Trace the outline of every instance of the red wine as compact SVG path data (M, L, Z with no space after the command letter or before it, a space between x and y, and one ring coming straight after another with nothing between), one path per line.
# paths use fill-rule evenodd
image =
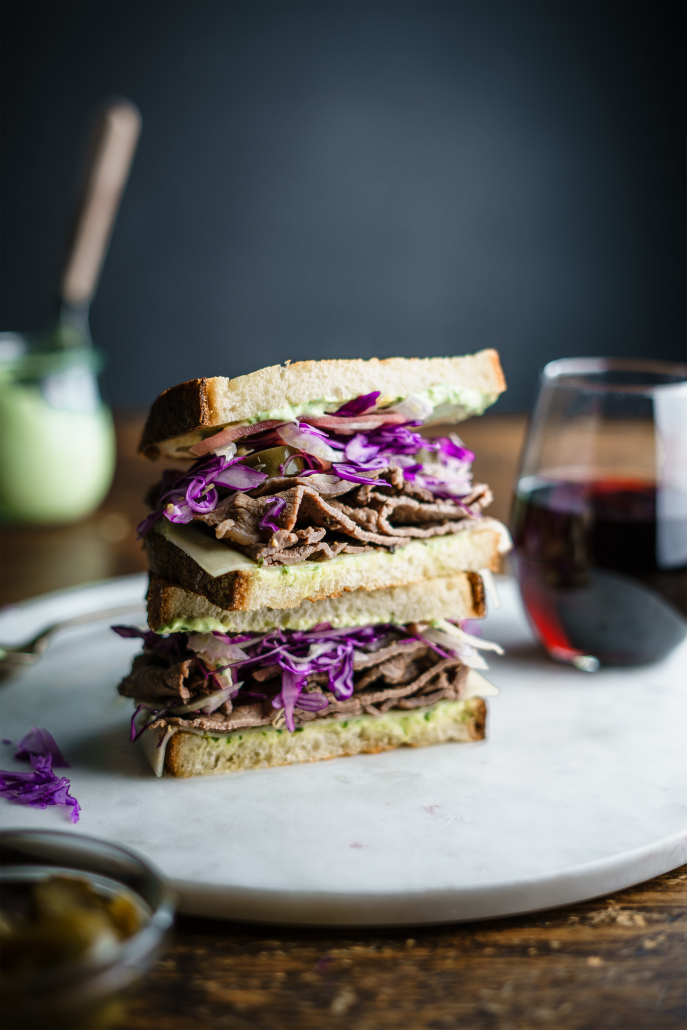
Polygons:
M542 643L554 658L579 664L582 656L591 656L606 665L631 665L654 661L667 655L687 634L687 526L685 518L664 518L655 486L640 481L619 479L585 482L554 480L537 476L524 478L517 488L512 517L516 571L527 613Z

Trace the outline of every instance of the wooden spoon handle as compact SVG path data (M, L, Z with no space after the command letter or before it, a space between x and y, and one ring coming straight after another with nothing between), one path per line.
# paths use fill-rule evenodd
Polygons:
M73 239L62 281L62 297L68 304L76 307L88 304L93 297L107 250L122 194L128 178L141 128L141 114L132 103L122 100L112 104L103 113L97 124L91 162L88 170L82 199L77 215Z

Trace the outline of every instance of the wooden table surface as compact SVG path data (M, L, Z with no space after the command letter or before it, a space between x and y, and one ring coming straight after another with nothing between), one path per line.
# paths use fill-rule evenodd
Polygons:
M180 917L167 948L132 1001L118 1030L218 1028L272 1030L371 1030L399 1027L414 1030L579 1030L687 1028L687 870L685 866L652 881L596 901L528 916L471 924L395 930L329 931L253 925ZM117 418L119 459L113 488L98 513L71 527L6 527L2 533L1 603L10 603L48 590L146 569L133 527L145 512L141 498L147 486L157 478L158 469L134 456L142 416L124 413ZM498 498L489 513L507 520L511 492L526 426L524 415L490 415L466 423L460 430L465 442L477 451L476 475L490 482Z

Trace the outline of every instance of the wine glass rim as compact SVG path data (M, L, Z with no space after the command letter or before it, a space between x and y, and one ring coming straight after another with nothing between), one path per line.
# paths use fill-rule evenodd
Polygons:
M687 392L687 365L679 363L659 360L631 358L580 357L557 359L548 363L542 368L541 377L546 385L562 388L587 390L591 391L650 395L659 390ZM661 383L657 381L641 383L614 382L608 378L608 372L631 372L653 376L665 376L668 381ZM604 374L604 379L599 381L596 377Z

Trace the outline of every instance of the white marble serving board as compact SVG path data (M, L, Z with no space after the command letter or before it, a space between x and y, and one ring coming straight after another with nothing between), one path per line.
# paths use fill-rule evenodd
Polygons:
M490 677L501 693L489 701L488 741L474 745L448 744L276 769L183 780L154 777L140 749L127 741L131 705L113 691L139 645L115 636L104 622L65 630L52 641L40 663L0 691L3 736L16 742L32 724L49 728L70 761L72 788L84 812L74 828L62 807L38 811L0 800L0 820L4 828L52 828L100 836L131 847L155 863L175 885L184 912L236 918L327 925L371 925L482 919L570 903L626 887L687 862L687 643L661 664L629 670L606 670L590 675L551 663L533 643L512 582L501 581L502 606L484 624L485 635L507 646L507 656L490 658ZM144 576L134 576L42 598L0 612L0 642L18 641L57 618L132 602L131 620L143 625ZM6 745L0 751L2 768L26 768Z

